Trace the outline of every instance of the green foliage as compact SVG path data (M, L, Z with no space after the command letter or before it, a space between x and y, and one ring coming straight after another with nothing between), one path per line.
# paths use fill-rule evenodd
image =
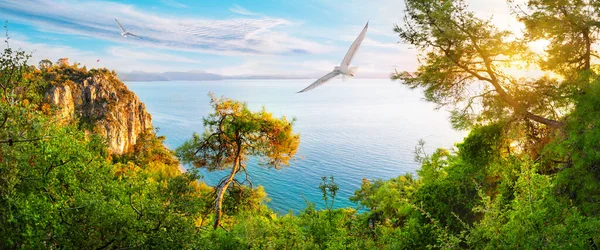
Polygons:
M294 157L299 143L299 135L292 132L292 123L284 117L276 118L264 109L258 112L253 112L248 109L246 104L225 98L219 99L211 94L211 104L215 111L204 118L205 131L202 136L195 134L192 139L184 143L177 151L179 156L184 163L192 164L197 167L204 167L210 171L234 168L238 164L246 161L248 156L261 157L261 164L278 169L282 166L288 165L290 160Z
M504 146L504 127L500 123L487 126L479 127L472 130L469 134L469 136L464 139L463 143L457 145L459 152L459 156L466 162L475 166L484 167L490 163L499 159L501 155L501 150Z
M521 22L525 24L527 38L533 40L542 39L546 39L550 42L547 49L548 57L540 59L540 65L547 70L553 71L566 77L575 80L581 76L585 76L589 77L593 66L592 64L593 58L598 56L597 52L591 47L597 42L600 23L597 21L600 13L600 6L596 1L550 0L536 0L534 1L527 1L527 8L523 9L519 5L513 4L514 10L518 16Z
M142 167L144 172L150 175L154 180L161 181L176 177L181 174L180 164L174 155L173 151L166 148L163 144L163 140L167 139L163 136L158 136L149 130L146 131L146 132L139 134L135 144L132 150L121 155L111 155L113 163L120 163L124 170L129 163L139 167Z
M534 165L530 162L521 162L521 167L515 186L514 199L508 204L502 204L500 196L495 198L481 194L484 203L475 209L485 215L472 229L468 240L469 245L490 248L514 248L537 249L541 248L560 249L573 248L580 249L597 247L600 242L600 219L583 216L577 207L562 203L554 196L553 187L553 178L538 174Z
M0 114L3 118L0 124L0 211L0 248L12 249L21 248L41 249L46 248L88 249L95 248L145 248L149 247L170 248L193 248L198 237L196 219L205 213L206 193L211 192L197 183L199 176L193 173L173 174L161 179L140 160L141 168L130 162L114 164L107 160L107 150L102 138L96 135L87 135L74 126L61 124L45 109L42 101L46 85L37 75L36 69L27 65L27 55L21 51L13 51L7 47L2 55L3 61L0 71L2 78L2 97L0 101ZM149 156L140 151L138 156L131 156L138 159ZM166 152L157 156L167 156Z
M403 26L396 26L395 30L399 35L401 40L416 47L419 51L421 64L416 72L396 72L391 79L398 80L412 88L424 88L425 99L439 105L451 108L451 121L455 128L468 129L487 124L518 120L537 123L526 128L520 123L514 123L516 130L534 129L542 124L552 128L558 128L562 126L560 110L569 108L569 103L561 91L554 91L560 86L558 81L545 77L537 79L516 76L509 71L524 69L529 65L535 64L535 56L527 46L527 40L516 36L512 32L500 29L494 25L490 19L483 19L468 9L468 3L463 0L435 1L422 0L405 0L406 8Z
M584 216L578 208L568 203L563 203L559 197L554 196L554 184L555 178L537 173L536 168L526 155L521 158L511 156L506 158L504 133L503 125L491 125L475 129L465 139L463 143L456 145L459 150L455 155L443 150L438 150L432 156L417 156L423 165L419 173L420 177L417 181L408 175L385 181L377 180L373 182L363 180L363 184L351 199L370 209L361 217L367 227L392 229L396 235L396 239L385 244L396 248L416 248L424 246L439 248L467 247L472 248L547 248L591 247L597 242L599 218ZM417 152L424 152L418 148Z
M503 127L499 125L491 125L473 129L465 139L463 143L457 145L458 151L456 155L451 155L448 151L438 150L430 157L424 159L422 163L422 169L418 171L422 184L414 195L414 204L420 207L453 232L458 233L465 229L463 223L473 223L479 216L471 210L480 203L477 197L478 188L487 188L492 193L493 184L488 180L491 164L499 159L501 146L503 141L502 135Z
M461 0L436 1L406 0L405 25L396 29L401 39L420 49L423 65L414 73L396 73L394 78L413 88L424 88L426 99L439 105L453 107L451 121L455 127L470 130L469 135L452 150L439 149L428 155L421 140L415 151L415 160L421 164L417 178L408 173L388 180L363 180L361 187L350 199L361 207L333 209L338 188L333 177L324 177L319 186L326 209L317 211L313 202L297 214L276 214L266 206L268 198L262 187L253 188L246 171L247 158L258 157L263 166L278 168L288 165L295 155L300 136L292 131L293 121L274 117L264 109L257 112L250 111L245 103L211 96L212 113L204 119L205 134L196 135L176 151L182 161L211 171L228 169L232 172L215 187L205 185L196 171L182 172L173 152L163 146L163 138L150 131L141 134L132 151L122 155L109 155L103 137L83 132L96 117L82 117L79 126L57 122L44 98L46 89L59 85L73 85L91 77L103 77L117 84L116 74L105 69L87 69L62 58L56 63L43 59L38 69L27 64L28 54L6 48L0 59L0 248L5 249L93 249L153 248L166 249L421 249L425 248L526 249L597 249L600 245L600 86L593 47L598 38L598 4L592 1L532 0L513 10L527 28L522 38L494 26L490 20L480 18ZM534 79L512 76L507 68L534 64L561 77L544 76ZM527 47L527 43L541 38L551 41L545 57L535 57ZM246 173L246 182L238 182L234 177L240 172ZM108 103L108 113L115 103Z
M275 118L263 108L260 112L253 112L249 110L246 104L226 98L217 98L210 92L214 113L209 114L204 120L205 131L202 137L195 133L192 138L177 149L177 154L184 163L192 164L197 167L207 168L209 171L231 169L230 174L221 180L216 187L214 228L221 226L221 219L225 194L231 191L230 184L237 186L237 190L244 191L242 185L245 181L252 187L246 167L249 156L258 157L260 165L276 168L289 165L289 161L295 156L299 143L299 135L292 132L292 123L285 118ZM243 183L239 183L235 178L236 174L243 171L247 177Z
M355 195L350 198L351 201L357 202L364 207L370 209L366 218L366 223L373 226L378 224L389 225L397 227L403 225L408 217L415 213L409 203L413 200L414 192L418 189L419 183L409 174L385 181L379 180L369 181L364 178L360 189L355 191Z
M449 157L453 157L447 149L437 149L431 157L426 154L424 146L425 146L425 142L422 140L420 140L418 145L415 149L415 161L421 164L421 168L417 170L417 174L421 177L421 181L430 182L443 179L443 178L447 177L447 173L445 170L449 161Z
M205 200L193 187L199 176L191 174L180 175L162 182L151 181L150 174L141 173L134 169L118 175L119 165L112 165L102 153L106 147L96 135L86 139L84 133L72 127L48 126L53 123L41 117L33 122L33 129L27 131L27 135L45 139L24 143L0 144L2 183L0 187L0 203L3 208L0 212L0 230L2 234L0 241L1 248L83 248L152 246L183 247L193 244L196 233L194 218L203 211Z
M385 216L380 221L402 218L403 232L417 231L429 225L429 238L418 238L422 245L441 247L457 246L475 248L597 248L600 179L598 145L600 138L597 127L600 102L597 61L592 59L598 56L593 47L597 42L600 24L596 21L600 5L593 1L558 1L532 0L520 6L511 2L514 12L527 28L523 37L499 29L488 19L483 19L468 9L467 2L460 0L440 1L406 0L405 24L395 28L401 39L419 49L422 64L415 73L397 73L392 76L412 88L423 88L426 99L439 105L453 107L451 121L456 128L473 129L454 154L440 149L430 156L425 154L422 143L416 148L417 160L422 166L413 192L409 196L395 195L408 207L418 211L417 216L411 217L410 212L399 215L377 211L378 201L384 201L376 194L391 192L381 190L394 189L398 192L406 189L387 185L397 180L364 184L353 199L371 207L369 216ZM549 74L536 78L515 77L508 71L522 69L528 66L537 66ZM535 55L527 48L528 43L540 39L549 39L550 45L542 56Z
M329 181L326 176L322 176L322 182L319 186L320 191L321 189L322 194L322 198L325 204L325 206L327 210L331 210L333 207L335 200L336 195L339 188L337 184L335 182L334 177L332 174L329 179ZM331 199L330 203L329 199Z
M564 163L554 167L561 170L558 174L556 182L556 192L568 202L572 202L578 206L584 214L592 216L600 216L600 151L599 147L600 137L600 119L598 115L600 111L600 86L597 80L594 85L586 89L585 93L577 101L577 108L573 111L569 117L566 131L565 140L557 141L554 146L549 151L559 155L561 158L565 159Z

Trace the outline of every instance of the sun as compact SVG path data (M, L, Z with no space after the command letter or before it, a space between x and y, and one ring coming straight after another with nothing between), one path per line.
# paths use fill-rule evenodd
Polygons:
M546 54L546 50L550 43L550 41L546 39L540 39L528 43L529 48L535 53L540 55L544 55Z
M498 69L499 69L506 74L519 78L521 77L530 78L537 78L545 76L555 79L562 80L563 77L553 72L542 70L538 64L536 63L536 59L529 58L521 60L513 58L512 60L501 65L498 65ZM546 51L551 41L544 39L540 39L527 43L527 45L532 52L541 59L544 59L547 55Z

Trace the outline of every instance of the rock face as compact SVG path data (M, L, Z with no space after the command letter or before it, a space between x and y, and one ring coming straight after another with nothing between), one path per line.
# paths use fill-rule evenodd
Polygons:
M128 90L124 83L119 80L114 74L107 72L100 72L93 74L80 82L70 81L52 86L47 91L45 95L46 101L56 108L56 115L64 121L76 121L88 132L96 133L105 136L111 153L120 154L127 152L134 146L140 133L153 128L150 114L146 111L145 106L134 93Z

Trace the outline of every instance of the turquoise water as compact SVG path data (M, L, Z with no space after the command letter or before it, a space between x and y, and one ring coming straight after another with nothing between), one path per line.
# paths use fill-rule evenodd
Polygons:
M306 207L303 197L323 208L319 186L322 176L333 175L340 189L335 202L336 207L358 206L347 199L360 187L362 178L372 178L388 179L408 172L413 174L419 166L414 160L414 148L419 139L424 139L429 152L439 147L449 148L464 137L465 133L452 130L448 118L448 112L434 110L435 106L422 100L422 91L411 90L397 83L380 79L375 80L355 79L347 82L335 80L307 93L294 94L309 84L311 80L240 80L189 82L126 82L127 86L146 104L148 111L152 114L154 126L159 128L159 134L167 136L166 145L174 150L195 132L203 133L202 117L211 112L208 94L210 90L218 96L224 96L246 102L251 109L258 110L263 107L278 116L295 117L294 130L300 133L301 141L297 159L288 167L278 170L261 168L251 159L248 167L251 181L256 185L263 185L271 200L269 206L278 212L298 211ZM207 183L213 185L228 172L212 172L200 171Z

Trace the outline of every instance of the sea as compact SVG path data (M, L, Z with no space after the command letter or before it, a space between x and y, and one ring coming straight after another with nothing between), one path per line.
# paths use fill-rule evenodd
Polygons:
M153 119L153 124L159 135L166 136L165 146L175 149L191 138L194 131L200 134L204 131L203 118L211 112L209 93L245 102L251 110L259 111L263 108L279 117L295 118L294 131L300 134L300 143L296 158L290 165L279 170L259 167L256 159L249 159L248 170L252 184L263 186L270 200L267 206L280 213L296 213L306 208L308 202L315 204L317 208L323 208L324 204L319 186L323 176L333 176L339 189L334 201L334 207L360 207L348 199L360 188L363 179L389 179L408 173L415 175L420 166L414 159L415 147L420 139L424 139L426 151L430 153L439 148L451 149L464 138L466 132L452 129L449 119L449 113L443 109L437 110L435 105L424 100L422 90L409 88L400 83L385 79L353 79L348 81L334 80L306 93L298 94L296 92L311 84L312 80L236 80L202 81L125 82L127 86L144 102ZM215 185L229 170L211 172L201 169L200 173L207 184Z

